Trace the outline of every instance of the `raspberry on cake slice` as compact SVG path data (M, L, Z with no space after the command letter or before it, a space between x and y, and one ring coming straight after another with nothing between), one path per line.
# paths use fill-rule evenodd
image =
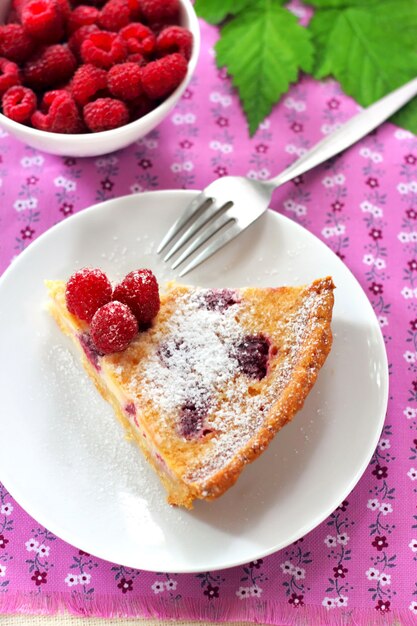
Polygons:
M61 281L48 281L50 311L63 331L71 337L81 352L86 370L105 399L111 403L120 422L137 443L165 486L170 504L192 508L194 500L212 500L220 496L234 484L244 468L262 453L277 433L302 407L330 351L332 342L331 324L334 286L331 277L319 279L307 285L293 287L222 289L207 289L170 283L160 296L156 279L150 270L133 270L112 290L111 301L101 303L110 296L106 280L99 276L93 279L94 292L84 288L90 278L83 283L72 277L67 285ZM78 282L80 301L74 296Z

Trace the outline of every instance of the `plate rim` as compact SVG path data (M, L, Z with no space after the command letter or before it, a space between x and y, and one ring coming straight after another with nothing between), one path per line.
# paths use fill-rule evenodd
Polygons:
M361 284L347 265L318 237L305 227L279 212L268 208L268 212L275 219L303 231L304 235L312 238L332 254L336 263L349 273L356 287L361 291L368 310L368 319L372 319L378 338L379 357L384 376L381 391L385 393L381 401L381 412L372 440L367 449L368 451L355 473L348 482L342 496L337 498L339 504L351 493L365 472L373 456L385 422L389 396L389 367L385 341L375 312ZM132 202L135 198L142 202L146 202L147 196L179 194L190 197L198 195L199 190L169 189L164 189L124 195L91 205L64 219L50 227L40 235L24 250L17 256L13 258L9 265L0 277L0 294L3 284L11 274L26 257L29 252L40 246L58 230L67 228L68 223L81 219L88 213L100 212L104 208L128 199ZM20 490L14 488L11 474L0 468L2 473L0 480L8 490L11 485L10 494L25 512L63 541L78 548L91 552L96 557L106 561L115 562L120 562L111 556L103 556L97 553L71 535L71 531L60 533L59 524L51 523L45 519L42 510L39 516L33 507L26 508L24 495L20 497ZM319 526L335 510L335 506L328 507L313 520L305 524L289 538L284 541L279 542L269 549L257 551L253 558L263 558L281 550ZM207 569L204 564L199 566L169 567L165 571L169 573L188 574L200 572ZM218 571L239 566L247 562L247 558L243 560L238 558L216 567L210 566L210 571ZM130 563L123 563L125 566L152 572L132 560Z

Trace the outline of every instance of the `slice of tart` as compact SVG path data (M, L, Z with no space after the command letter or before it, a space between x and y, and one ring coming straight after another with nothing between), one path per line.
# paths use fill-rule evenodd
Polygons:
M159 311L150 328L138 333L124 351L103 355L95 346L88 325L69 312L66 303L64 282L48 280L50 310L63 332L70 336L81 351L85 368L104 398L110 402L124 427L137 443L159 476L168 493L168 503L191 508L195 499L211 500L217 498L233 485L246 465L258 457L276 434L301 408L330 350L332 342L331 325L334 284L328 276L302 287L254 288L212 290L169 283L161 298Z

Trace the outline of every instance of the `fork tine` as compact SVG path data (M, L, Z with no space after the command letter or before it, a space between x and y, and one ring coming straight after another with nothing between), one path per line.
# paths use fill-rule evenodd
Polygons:
M230 203L220 206L215 203L205 208L203 212L195 219L168 252L164 258L164 261L167 261L185 244L220 211L227 208Z
M178 275L182 277L189 272L213 255L225 245L240 234L242 232L242 228L235 222L231 227L226 230L220 237L216 239L197 255Z
M201 234L196 237L173 264L170 268L175 269L189 257L195 251L207 241L215 234L231 222L235 220L226 214L223 214L211 223L208 228L204 229Z
M163 250L189 221L200 209L203 205L205 203L213 200L207 197L203 191L188 205L177 220L172 225L161 241L157 249L157 254L160 254Z

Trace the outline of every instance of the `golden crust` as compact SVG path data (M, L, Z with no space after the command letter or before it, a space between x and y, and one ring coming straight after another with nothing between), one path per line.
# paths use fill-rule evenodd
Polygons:
M306 333L305 340L300 348L294 372L282 396L273 405L265 423L252 438L239 452L227 466L212 477L205 489L210 491L210 496L204 499L216 499L235 484L245 465L253 462L259 457L282 427L291 420L302 407L317 378L319 371L323 365L330 351L332 343L331 322L334 299L333 291L334 285L331 277L316 280L309 289L325 296L320 307L309 321L310 331ZM201 493L195 497L202 498Z
M220 496L235 483L247 463L253 462L266 448L279 430L301 409L331 348L332 338L330 325L334 300L332 279L328 277L314 281L310 286L267 289L248 288L239 292L247 305L239 313L239 322L250 333L264 332L278 348L271 358L266 378L250 385L247 392L262 396L272 388L276 391L263 417L262 424L256 427L251 437L205 477L199 476L199 460L215 454L216 433L201 440L185 441L163 420L157 407L144 399L139 390L134 400L141 408L141 428L132 426L120 401L83 354L84 366L105 399L110 402L127 433L134 438L159 476L168 493L168 502L191 509L195 499L212 500ZM142 335L140 342L135 342L123 353L103 358L103 368L112 373L112 380L117 382L114 371L121 372L117 384L126 391L131 376L138 375L138 363L145 362L150 350L161 335L173 312L178 298L192 290L185 286L170 284L166 295L161 298L161 310L153 328ZM69 332L67 322L78 330L84 331L85 327L66 311L63 283L49 282L47 286L52 302L51 311L63 331L70 335L80 348L76 334ZM282 377L282 367L291 352L291 366L285 384L277 385ZM294 333L295 320L301 311L305 312L301 331ZM155 449L158 455L162 463L155 458Z

